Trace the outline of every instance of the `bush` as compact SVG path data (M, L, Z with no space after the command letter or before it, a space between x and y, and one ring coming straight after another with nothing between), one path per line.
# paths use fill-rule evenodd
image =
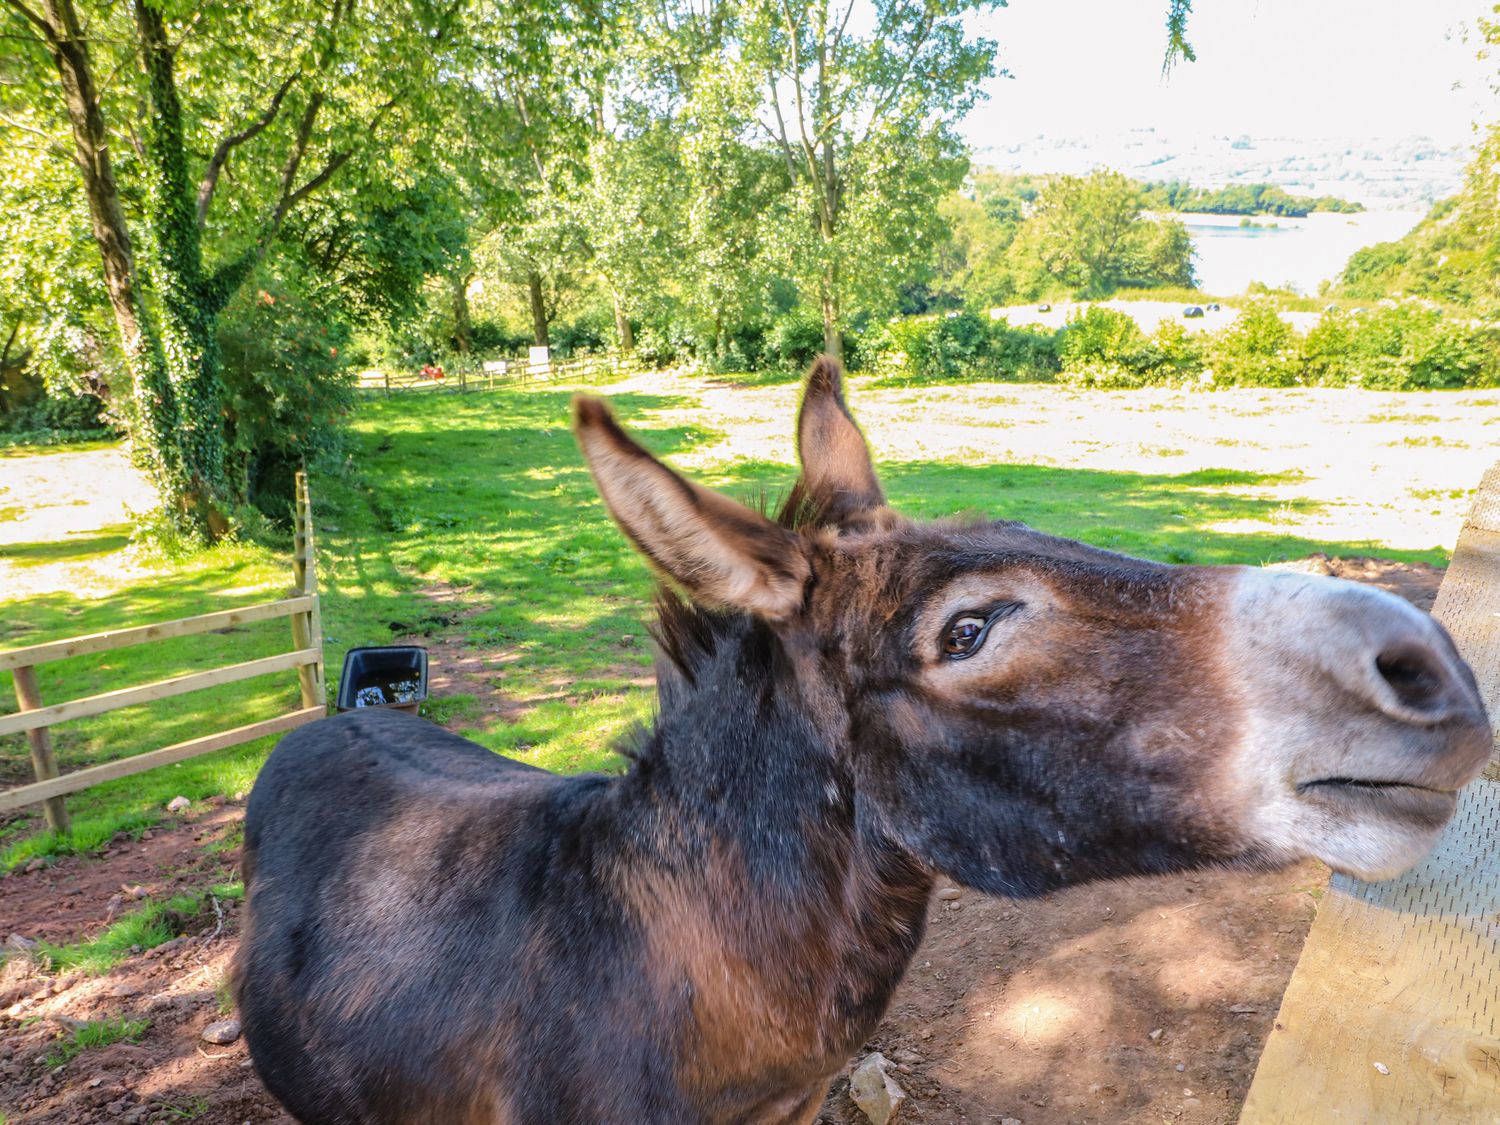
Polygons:
M644 321L635 336L637 359L646 366L660 368L683 362L693 355L693 337L691 331L677 320L669 317Z
M347 364L348 327L291 282L269 274L242 289L220 318L218 335L223 357L228 468L245 498L272 518L285 519L292 505L295 471L304 464L334 456L342 448L339 423L353 403L353 374Z
M1059 348L1062 381L1073 386L1118 389L1138 387L1162 381L1159 357L1131 315L1091 304L1083 313L1074 316L1062 332Z
M966 311L939 315L930 315L893 320L884 327L873 346L878 358L872 366L894 377L915 381L949 381L994 377L990 361L990 330L986 321L974 313Z
M486 318L472 322L470 333L470 344L474 353L509 356L524 354L533 337L529 332L514 331L502 320Z
M1060 333L1042 326L1030 325L1013 326L1003 320L991 321L988 361L997 378L1018 382L1049 382L1054 380L1061 368L1060 349Z
M0 415L0 433L32 435L53 432L75 435L86 432L95 440L113 433L103 416L104 403L98 396L81 391L69 394L56 387L50 387L39 397L11 412ZM81 440L74 436L58 439L65 441ZM25 444L37 444L34 440Z
M1253 301L1246 306L1237 320L1223 331L1210 338L1206 356L1215 385L1294 386L1307 383L1297 332L1267 301Z
M804 309L795 309L778 317L764 336L764 363L789 370L798 370L808 367L823 350L824 342L822 318Z

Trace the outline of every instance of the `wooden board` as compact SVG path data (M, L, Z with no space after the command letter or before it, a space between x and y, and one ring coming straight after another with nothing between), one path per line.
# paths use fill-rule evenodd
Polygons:
M62 776L0 792L0 812L10 811L27 805L81 791L103 782L134 774L271 735L286 732L304 724L326 716L326 706L315 706L188 741L79 770Z
M307 665L321 660L321 649L310 647L299 650L109 692L0 717L0 735L23 732L141 704Z
M1323 901L1262 1056L1240 1119L1241 1125L1423 1123L1494 1125L1500 1121L1500 774L1493 756L1486 776L1461 793L1457 812L1435 851L1423 864L1399 879L1374 885L1336 875ZM1500 719L1500 471L1500 464L1485 474L1433 609L1473 668L1492 720Z
M299 595L291 598L149 625L118 629L15 649L0 650L0 670L31 666L85 654L92 654L161 639L199 634L308 612L312 607L311 597Z

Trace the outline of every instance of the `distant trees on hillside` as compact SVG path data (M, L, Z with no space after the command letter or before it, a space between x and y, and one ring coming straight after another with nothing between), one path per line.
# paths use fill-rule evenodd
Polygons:
M1358 213L1366 210L1362 204L1327 195L1315 197L1293 195L1278 186L1266 183L1234 184L1218 189L1199 188L1182 181L1159 181L1144 184L1142 190L1147 208L1162 211L1250 216L1304 217L1315 212Z

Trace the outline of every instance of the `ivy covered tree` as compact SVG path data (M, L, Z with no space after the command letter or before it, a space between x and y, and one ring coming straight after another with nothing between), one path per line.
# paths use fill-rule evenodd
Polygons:
M10 130L19 124L53 140L66 129L130 381L135 445L172 516L186 529L211 540L223 535L236 497L226 474L221 365L215 330L219 315L272 247L290 214L373 146L414 130L431 103L427 95L460 7L338 0L324 7L260 0L205 9L182 0L139 0L87 10L74 0L3 0L4 34L19 47L6 53L4 98ZM231 166L237 173L231 199L215 208Z

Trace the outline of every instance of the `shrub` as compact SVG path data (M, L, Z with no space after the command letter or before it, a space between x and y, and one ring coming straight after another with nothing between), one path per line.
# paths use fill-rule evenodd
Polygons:
M104 404L99 397L81 390L69 393L54 385L46 389L42 395L11 412L0 415L0 433L70 433L88 432L94 438L109 436L111 430L102 415Z
M1206 337L1188 331L1185 326L1174 320L1163 320L1149 339L1155 372L1159 381L1183 382L1196 380L1202 372Z
M951 381L994 377L994 368L990 361L990 328L985 320L973 312L965 311L945 314L905 318L889 322L872 345L880 357L873 366L894 377L917 381Z
M1494 331L1484 325L1445 318L1439 310L1414 301L1379 308L1360 317L1350 360L1359 384L1368 388L1389 390L1444 389L1494 385L1496 377L1496 343Z
M1233 324L1210 339L1206 357L1217 385L1273 386L1296 386L1306 382L1301 352L1295 328L1281 317L1274 306L1265 301L1253 301L1247 305Z
M1358 320L1351 314L1336 307L1327 309L1301 342L1307 381L1314 385L1333 387L1359 385L1362 381L1362 373L1359 365L1355 360L1356 342L1360 326Z
M636 334L636 355L639 361L647 366L661 368L687 360L693 353L693 338L691 332L676 319L667 317L644 320Z
M1157 359L1147 338L1130 315L1111 309L1092 305L1071 319L1063 331L1059 349L1062 381L1073 386L1119 389L1143 386L1158 380Z
M791 370L807 367L823 350L824 338L821 318L804 309L795 309L778 317L765 334L763 359L767 364Z
M990 324L989 365L997 377L1012 381L1053 381L1061 369L1060 346L1060 333L1044 327L1033 325L1012 326L1002 319Z
M267 515L285 519L292 504L295 471L304 464L334 456L341 448L340 422L353 403L353 374L347 363L348 326L292 281L266 274L256 284L245 285L220 318L218 335L223 358L228 466L245 498Z

